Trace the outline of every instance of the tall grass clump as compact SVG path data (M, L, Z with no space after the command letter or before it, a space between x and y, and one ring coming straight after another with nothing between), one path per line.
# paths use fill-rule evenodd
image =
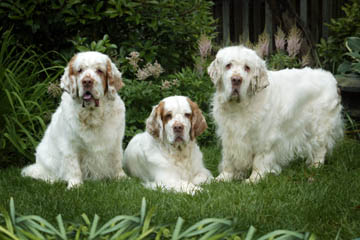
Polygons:
M0 52L0 84L1 89L0 102L0 124L2 127L0 131L0 152L1 150L0 166L5 167L10 163L18 165L22 164L26 161L32 160L34 149L43 134L57 100L51 97L47 93L49 83L56 81L61 73L60 66L55 66L47 67L51 61L48 56L55 53L39 54L34 46L30 46L25 48L17 44L10 31L4 31L0 40L1 51Z
M203 219L187 228L184 228L184 218L178 217L176 224L172 226L168 224L158 225L153 225L151 220L155 213L155 207L148 210L145 199L143 197L139 216L123 215L116 216L101 226L100 217L96 214L92 221L85 213L81 215L82 219L82 223L70 223L64 222L61 215L56 216L56 225L54 225L42 217L35 215L22 216L16 213L13 199L10 200L10 213L3 209L0 210L0 239L61 239L65 240L70 239L167 239L175 240L186 239L244 239L248 240L289 239L301 239L305 240L312 239L317 239L314 234L297 232L285 230L277 230L264 235L260 237L255 235L256 230L253 226L244 231L234 231L234 221L226 219L214 218L209 218Z

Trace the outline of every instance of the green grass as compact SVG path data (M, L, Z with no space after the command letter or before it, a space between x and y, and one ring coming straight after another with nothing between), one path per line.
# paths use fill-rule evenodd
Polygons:
M19 168L8 168L0 171L0 204L3 208L8 209L10 198L14 198L17 213L24 215L36 214L55 224L57 215L61 214L65 222L81 222L83 212L89 216L100 215L100 223L104 223L118 215L138 215L142 200L145 196L148 208L155 208L152 224L174 226L179 216L184 219L184 226L189 226L205 218L223 218L232 220L236 231L246 233L251 225L258 229L257 234L263 234L279 229L285 229L293 231L314 233L321 239L335 239L339 232L339 239L354 239L360 236L360 142L352 140L345 140L337 146L332 155L328 157L326 165L319 169L308 169L303 161L295 161L278 176L271 175L255 185L235 181L228 183L214 183L204 186L204 191L193 196L169 192L153 191L144 188L137 179L120 180L86 181L81 187L71 190L66 190L66 184L61 182L51 185L44 182L21 177ZM217 176L217 164L221 157L220 148L216 146L202 148L207 167Z

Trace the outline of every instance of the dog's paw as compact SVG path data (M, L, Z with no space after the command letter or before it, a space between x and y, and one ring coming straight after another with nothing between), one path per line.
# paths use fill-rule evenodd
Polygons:
M74 188L78 187L83 183L82 180L76 179L72 179L68 181L67 189L69 190Z
M228 182L232 180L233 178L233 174L232 174L228 172L221 172L215 179L215 181L222 182L220 181Z
M129 178L123 170L122 170L117 174L116 178L119 179L125 179Z

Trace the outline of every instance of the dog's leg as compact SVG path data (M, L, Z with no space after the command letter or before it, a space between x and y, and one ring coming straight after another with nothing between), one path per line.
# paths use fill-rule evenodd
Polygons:
M216 181L231 181L233 179L234 175L232 172L223 171L216 177Z
M249 178L245 180L245 182L250 183L257 183L269 173L273 173L278 174L281 172L281 167L275 163L275 154L272 152L265 154L259 154L254 157L252 172Z
M33 177L31 178L40 179L46 181L50 182L48 183L53 183L55 180L55 178L50 176L52 175L39 163L35 163L26 167L21 171L21 175L24 176Z
M150 182L145 184L146 187L149 187L153 189L159 187L167 190L179 192L182 192L193 195L197 192L202 190L202 188L196 185L189 181L182 179L178 172L172 170L167 168L159 168L154 180Z
M79 157L75 154L68 155L64 157L63 170L64 177L65 179L68 183L67 189L71 189L71 188L80 186L83 182L83 178L81 169Z
M202 188L191 183L186 181L180 180L179 180L175 182L174 181L162 182L150 182L144 183L144 186L151 189L155 190L159 188L162 189L171 191L182 192L192 195L202 190Z
M234 175L235 167L232 160L226 155L226 151L223 150L223 158L220 164L219 165L219 170L220 174L217 176L215 180L218 181L230 181L234 178L235 174Z
M193 179L192 178L192 183L196 185L198 185L204 183L210 183L213 178L213 177L209 171L205 169L204 170L195 175Z
M312 153L312 158L309 158L307 161L307 162L309 165L309 167L317 168L321 167L324 163L325 161L326 149L325 147L321 147L317 149Z

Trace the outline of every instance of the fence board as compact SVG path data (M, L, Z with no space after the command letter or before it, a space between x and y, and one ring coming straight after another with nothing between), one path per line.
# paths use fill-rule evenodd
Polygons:
M303 22L305 25L306 27L308 24L308 17L307 13L308 11L308 5L307 0L304 0L300 1L300 17Z
M282 17L280 16L272 16L272 13L267 3L268 0L212 0L215 2L214 9L214 16L219 19L218 23L220 24L217 28L220 32L220 36L217 38L219 42L228 43L230 40L234 42L245 42L249 40L253 42L257 40L258 35L264 31L268 32L272 37L277 27L285 27L283 26L275 26L274 17ZM328 28L323 24L331 21L329 19L340 17L344 15L341 8L345 2L349 2L351 0L283 0L290 4L305 25L310 31L313 39L318 42L321 37L328 38Z
M270 38L269 46L270 52L273 48L273 41L274 31L273 18L271 10L268 3L266 1L265 3L265 30L267 34L268 34Z
M230 42L230 0L223 0L222 13L223 11L223 42L227 44Z
M239 0L238 1L234 1L234 6L232 10L233 10L234 22L234 38L233 38L235 42L239 42L240 41L240 37L242 32L242 13L241 9L243 5L241 1Z
M249 0L242 0L242 4L243 4L241 9L242 11L242 27L243 31L241 35L242 37L242 42L246 42L250 39L249 36Z

